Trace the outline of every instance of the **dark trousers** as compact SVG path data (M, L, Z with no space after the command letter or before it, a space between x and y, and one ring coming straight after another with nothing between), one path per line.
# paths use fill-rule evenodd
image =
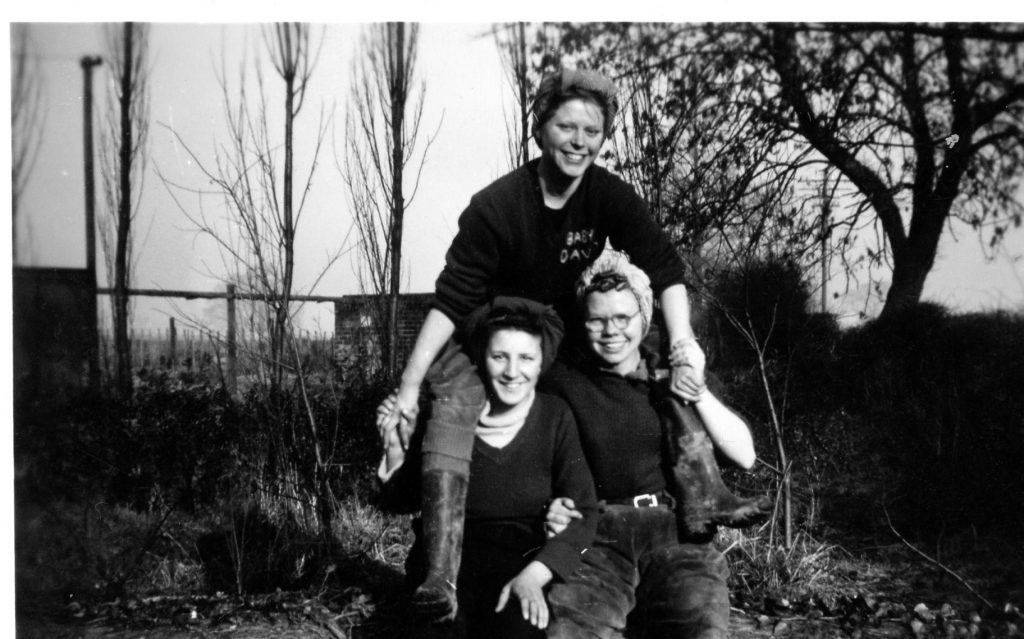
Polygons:
M728 570L724 556L709 545L679 543L675 515L669 508L634 508L630 506L609 506L602 512L595 542L583 555L582 564L567 581L553 584L549 596L552 620L546 636L556 639L605 639L629 637L705 639L722 639L728 636L729 602L727 584Z
M494 612L500 592L504 585L520 572L528 562L529 551L538 544L518 544L507 538L496 544L491 540L478 538L487 530L469 525L457 585L458 613L452 625L436 627L430 637L440 639L543 639L546 634L523 619L519 600L512 595L502 612ZM415 538L405 564L408 586L410 590L423 581L425 574L421 524L419 519L414 519L412 524Z

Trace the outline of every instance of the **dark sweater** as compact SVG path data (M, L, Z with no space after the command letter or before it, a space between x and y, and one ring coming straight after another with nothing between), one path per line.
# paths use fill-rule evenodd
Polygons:
M589 167L576 191L562 209L555 211L544 206L537 172L539 160L534 160L501 178L473 196L459 220L459 230L446 255L446 265L437 280L434 306L460 326L468 313L497 295L521 296L552 305L568 321L573 305L573 291L578 275L600 255L607 239L649 275L656 295L669 286L683 283L684 265L668 240L652 219L645 203L628 184L601 167Z
M662 463L663 439L661 422L651 400L652 387L645 379L592 370L584 372L557 362L541 381L544 391L562 398L568 403L576 419L582 446L592 472L599 500L620 500L665 489L666 485Z
M476 439L471 465L466 507L466 532L464 538L463 571L475 571L496 556L517 557L520 569L531 560L541 561L559 577L568 577L578 564L582 552L592 541L596 528L596 500L592 478L581 447L572 413L563 401L555 397L538 393L522 427L511 442L499 450ZM418 482L420 476L418 451L410 450L404 463L382 488L383 503L402 510L410 495L419 495ZM545 539L543 523L548 503L554 497L571 497L585 517L574 521L566 530L552 539Z

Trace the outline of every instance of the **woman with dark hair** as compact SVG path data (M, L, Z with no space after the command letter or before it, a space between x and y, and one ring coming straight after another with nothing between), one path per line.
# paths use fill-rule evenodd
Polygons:
M533 107L533 134L542 155L476 193L459 219L459 229L447 253L445 266L436 283L435 297L402 374L396 400L378 414L377 425L383 437L396 430L400 441L408 442L414 427L421 384L427 381L433 407L422 438L422 506L428 573L413 595L413 605L427 620L442 621L453 619L457 604L452 570L462 543L460 495L465 493L474 441L473 428L485 402L485 387L465 352L464 337L456 331L471 310L500 295L516 296L552 305L565 320L573 316L573 286L580 273L600 255L606 242L626 253L651 279L674 355L671 373L672 389L684 399L695 400L704 391L704 357L691 328L683 264L670 242L651 218L646 205L629 185L594 163L611 131L617 108L616 88L605 76L586 70L562 70L542 79ZM447 534L437 538L429 531L444 529Z
M572 414L562 400L534 392L538 379L554 360L562 334L562 322L551 308L528 300L500 297L468 315L465 344L483 373L488 397L475 429L468 493L450 497L465 501L465 533L460 565L451 566L458 599L457 632L467 637L510 638L543 637L549 619L544 590L556 576L563 579L573 572L594 534L596 505L592 480L581 450ZM419 455L406 452L393 429L388 435L379 474L383 501L397 510L416 511L419 479ZM571 497L581 507L582 517L556 537L546 538L542 518L548 503L555 497ZM423 578L425 542L450 534L450 530L432 528L436 523L424 517L407 564L407 575L414 584Z

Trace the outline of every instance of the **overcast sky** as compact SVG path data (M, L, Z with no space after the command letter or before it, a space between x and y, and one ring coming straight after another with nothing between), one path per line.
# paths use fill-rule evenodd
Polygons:
M258 28L244 24L183 23L156 23L151 29L151 160L136 229L138 262L133 287L221 291L224 269L210 240L201 236L173 200L153 169L198 189L207 186L187 150L210 163L216 145L224 143L222 100L215 73L226 55L229 81L236 82L239 56L263 55ZM422 25L417 76L426 82L423 133L438 131L426 158L419 189L406 217L406 282L409 291L429 291L443 263L444 252L455 231L458 216L472 194L506 171L504 110L512 106L488 23L466 24L429 23ZM100 25L49 23L32 26L45 86L46 124L42 151L22 206L23 223L19 227L19 265L81 267L85 263L82 170L82 73L78 62L82 55L103 53ZM298 139L312 140L320 111L332 115L336 130L329 131L297 240L297 290L305 293L332 253L341 249L351 222L344 186L334 160L340 155L352 57L362 26L332 23L323 27L323 47L296 130ZM1002 308L1021 309L1024 301L1024 234L1019 230L1011 234L1000 259L984 262L976 234L956 225L946 231L934 269L926 284L925 297L961 310ZM168 316L183 314L216 324L223 316L222 301L185 303L162 300L138 301L136 327L165 328ZM325 296L359 292L352 261L347 255L336 263L314 292ZM333 320L329 304L306 308L300 321L305 328L330 331ZM861 310L868 289L862 286L835 302L832 311L849 316ZM97 68L94 86L99 103L111 78L106 66ZM281 90L270 73L267 88L271 100L280 100ZM300 170L307 170L301 149L297 154ZM199 202L187 198L182 202L193 211Z

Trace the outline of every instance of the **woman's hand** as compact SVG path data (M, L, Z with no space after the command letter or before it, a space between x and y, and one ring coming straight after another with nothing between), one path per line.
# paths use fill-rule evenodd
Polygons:
M542 629L547 627L549 619L549 612L545 599L543 589L551 580L553 575L550 569L544 564L538 561L531 561L520 573L504 586L500 593L495 612L503 610L510 599L510 595L514 595L519 601L523 618L536 627Z
M676 341L672 344L669 361L672 367L671 389L686 401L695 402L699 401L706 390L705 375L705 368L706 358L696 339L690 338Z
M581 512L575 509L574 501L570 498L564 497L557 497L552 500L546 513L544 526L547 538L551 538L564 531L573 519L581 519L583 516Z
M403 451L408 449L409 441L414 430L418 411L418 390L411 391L396 390L383 400L376 410L377 417L376 423L382 444L387 451L391 441L395 439ZM411 399L407 396L411 394Z

